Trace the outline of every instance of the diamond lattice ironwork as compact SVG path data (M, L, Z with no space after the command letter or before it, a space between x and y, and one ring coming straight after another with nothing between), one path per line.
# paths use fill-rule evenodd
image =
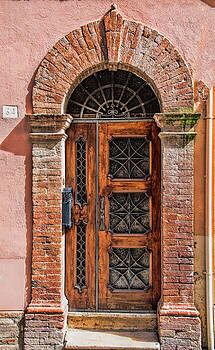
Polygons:
M150 256L149 251L145 248L112 248L109 255L109 287L113 289L138 290L145 290L149 289L150 285Z
M146 137L136 138L129 138L114 138L109 141L109 175L113 178L117 178L142 179L146 180L149 176L150 169L149 160L149 141Z
M86 142L81 136L76 142L76 201L82 208L87 201L86 182ZM76 272L76 287L81 292L84 287L86 283L85 279L86 273L86 266L85 268L86 262L86 224L82 220L77 223L77 249Z
M83 138L79 138L76 142L76 181L77 185L76 198L77 203L82 206L86 203L87 199L86 186L86 142Z
M121 193L113 192L110 198L110 205L109 209L110 221L110 231L114 233L134 234L140 233L147 234L150 230L150 216L149 201L149 197L146 192L130 193Z
M80 222L77 226L77 251L76 270L76 289L77 287L81 293L82 290L86 284L86 235L86 224L82 222Z

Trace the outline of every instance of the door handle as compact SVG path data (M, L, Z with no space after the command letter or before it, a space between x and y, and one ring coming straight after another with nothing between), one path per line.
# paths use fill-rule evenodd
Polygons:
M105 230L105 198L106 197L102 196L100 198L100 230L103 231Z

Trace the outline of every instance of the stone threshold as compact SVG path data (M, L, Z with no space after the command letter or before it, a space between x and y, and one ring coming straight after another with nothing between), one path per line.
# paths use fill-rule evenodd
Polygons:
M85 350L89 349L100 350L145 350L159 350L160 348L156 332L130 331L131 332L126 331L100 330L71 329L68 329L66 336L65 343L65 349L71 349Z

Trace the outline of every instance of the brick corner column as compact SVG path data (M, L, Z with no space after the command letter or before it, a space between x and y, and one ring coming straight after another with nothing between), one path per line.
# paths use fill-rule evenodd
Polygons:
M66 136L65 131L70 125L72 118L70 115L47 115L30 115L29 118L31 128L32 152L32 161L33 165L32 174L33 227L32 238L32 270L31 301L26 310L25 316L24 337L24 350L54 349L57 350L62 349L63 345L66 324L67 304L64 294L64 237L62 227L62 191L65 167L65 144Z
M194 217L194 207L193 203L194 191L193 181L194 179L194 144L195 134L194 127L200 115L196 113L167 113L155 115L155 120L160 129L162 169L161 170L161 192L162 196L161 209L161 279L162 283L161 288L161 297L158 309L158 324L160 341L162 350L201 350L201 328L199 314L194 304L194 235L193 231Z

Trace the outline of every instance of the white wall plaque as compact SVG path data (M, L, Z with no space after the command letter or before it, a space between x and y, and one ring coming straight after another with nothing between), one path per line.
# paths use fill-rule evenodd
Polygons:
M3 118L9 119L13 119L18 118L18 106L14 105L3 105Z

